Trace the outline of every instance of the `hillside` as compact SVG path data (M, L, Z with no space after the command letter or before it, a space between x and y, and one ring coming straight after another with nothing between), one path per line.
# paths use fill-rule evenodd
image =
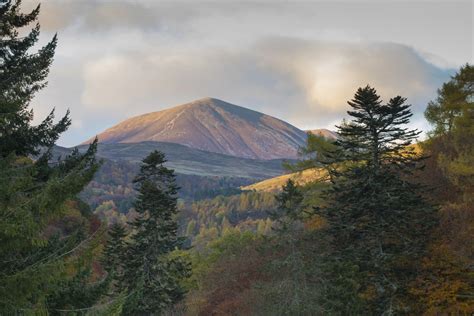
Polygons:
M104 144L119 143L135 143L147 141L153 141L175 143L206 151L240 157L258 159L296 158L298 147L304 144L306 137L305 132L283 121L267 115L213 98L204 98L199 100L164 110L130 118L106 130L98 135L99 141Z
M98 148L97 157L113 161L123 161L137 164L148 154L155 149L164 152L168 161L167 165L180 174L206 176L233 177L257 179L263 179L276 176L283 173L282 160L265 160L249 159L208 152L173 143L159 142L142 142L138 143L99 143ZM72 149L56 147L54 151L56 156L60 154L65 156ZM82 145L77 148L83 152L87 149L88 145Z
M275 192L280 191L282 187L290 178L294 181L299 185L303 185L308 183L319 179L323 179L327 173L322 169L310 169L300 172L292 173L283 175L268 179L249 185L240 187L244 191L270 192Z
M315 129L311 130L307 130L306 132L308 132L318 136L321 136L331 140L335 140L338 138L338 134L336 132L326 129Z

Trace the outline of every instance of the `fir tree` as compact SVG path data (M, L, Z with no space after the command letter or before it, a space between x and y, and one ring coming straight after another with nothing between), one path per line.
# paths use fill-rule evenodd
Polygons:
M28 14L21 14L20 9L21 1L13 1L0 0L0 137L0 156L5 157L12 153L21 156L33 154L38 154L41 147L51 147L62 133L70 126L69 112L58 123L53 124L54 110L37 126L30 126L33 116L33 111L28 109L29 103L37 92L46 85L45 80L48 74L50 65L52 61L57 42L56 36L36 53L29 52L38 40L40 32L39 24L36 24L28 35L19 38L18 29L25 27L37 20L40 8L39 6Z
M286 184L282 188L282 192L275 196L278 203L278 207L276 211L270 211L269 214L271 219L274 220L277 225L273 228L281 234L287 233L287 232L292 230L292 226L297 222L302 220L304 215L302 208L303 198L303 194L299 188L296 185L293 180L289 179Z
M74 198L91 179L98 166L95 159L96 141L92 144L86 153L82 154L76 151L62 160L51 162L51 148L60 135L71 124L67 113L57 124L53 124L53 111L39 126L32 126L33 112L27 108L35 93L45 86L45 79L48 73L56 45L56 37L37 52L30 52L39 38L39 25L34 26L30 33L23 37L19 36L18 30L28 26L38 18L39 6L29 14L20 14L20 1L10 1L0 0L0 7L0 314L31 312L47 312L48 302L55 294L63 291L75 268L81 260L77 255L77 250L84 251L99 234L88 236L79 231L67 236L52 235L45 230L64 214L66 201Z
M420 186L407 180L421 159L409 146L419 133L405 127L412 114L404 98L397 96L384 105L374 89L368 86L359 89L349 104L353 109L347 112L352 119L338 127L341 138L336 142L337 148L326 154L323 164L327 165L333 184L326 194L328 206L314 209L329 223L323 231L331 245L331 250L326 257L328 264L324 267L327 273L326 308L335 312L345 313L350 312L382 315L388 315L410 311L408 285L414 278L420 265L419 260L425 250L429 232L434 223L434 209L423 199ZM337 298L344 298L344 304Z
M184 290L179 283L190 274L188 262L179 257L170 256L170 253L182 245L183 240L176 235L178 226L176 218L177 210L177 195L178 189L175 178L174 171L163 166L166 161L163 153L154 151L144 159L138 175L134 181L138 191L138 196L135 202L135 208L139 215L132 224L133 232L127 253L127 259L124 277L124 283L129 294L124 309L124 314L161 314L173 304L183 298Z
M124 226L119 223L115 223L110 227L108 236L108 240L105 246L103 256L101 263L103 267L109 274L109 278L114 281L115 290L120 292L122 288L122 284L124 265L126 246L125 238L127 234Z

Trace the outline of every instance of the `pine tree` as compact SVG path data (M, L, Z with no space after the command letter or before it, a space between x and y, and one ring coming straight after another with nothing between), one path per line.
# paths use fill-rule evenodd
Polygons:
M1 0L0 5L0 135L0 156L5 157L12 153L21 156L33 154L38 154L41 147L51 147L62 133L70 126L69 112L58 123L53 124L54 110L37 126L30 126L33 116L33 111L27 108L35 93L46 86L45 79L47 77L57 43L56 36L37 52L33 53L28 52L38 40L40 32L38 23L27 36L19 37L18 29L25 27L37 20L40 8L39 6L28 14L19 13L21 1L14 1L13 5L11 1Z
M55 162L51 162L51 151L55 142L70 124L68 113L55 125L53 111L39 126L32 126L33 112L27 108L35 93L45 86L45 80L56 48L56 37L37 52L30 53L39 36L38 24L25 37L20 37L18 31L36 20L39 13L39 6L29 14L20 14L20 1L9 1L1 0L0 5L0 264L0 314L47 312L48 301L56 293L63 292L65 284L75 276L70 274L82 260L77 256L78 250L84 251L90 247L99 234L88 236L80 231L66 236L53 235L47 231L53 220L59 219L66 209L65 202L74 198L91 179L98 166L95 159L96 141L92 144L86 153L80 154L77 150L63 159Z
M108 240L104 248L103 257L101 263L103 267L109 274L109 278L114 281L115 290L119 292L122 290L122 284L124 269L124 260L127 260L124 257L126 249L126 245L125 238L127 234L125 227L119 223L115 223L110 227L108 236Z
M331 245L331 251L326 255L327 264L325 269L327 273L326 308L335 312L345 313L350 312L380 315L390 315L403 312L410 312L411 308L408 292L408 285L415 277L420 264L419 259L425 251L429 232L435 222L434 217L434 209L424 200L420 186L407 180L422 159L409 146L420 132L404 127L409 121L412 114L405 99L399 96L391 99L387 104L383 104L374 88L368 87L358 89L353 100L347 103L353 108L348 113L352 120L338 127L340 138L336 143L337 148L326 154L324 164L332 167L327 169L331 173L332 185L326 194L328 207L315 208L316 213L325 218L328 224L322 232Z
M138 175L134 181L138 191L138 196L135 202L135 208L139 215L132 224L133 232L127 252L127 259L124 276L124 283L129 294L124 309L124 314L154 314L158 315L184 297L184 290L179 283L190 274L189 265L182 257L171 256L170 253L182 245L183 239L177 236L177 196L178 188L174 171L163 166L166 161L163 153L154 151L144 159Z
M269 212L270 218L275 221L276 225L274 229L281 234L287 233L292 230L292 226L297 222L302 220L304 215L302 208L303 198L303 194L292 179L289 179L286 184L282 188L282 192L275 196L278 203L278 207L276 211Z

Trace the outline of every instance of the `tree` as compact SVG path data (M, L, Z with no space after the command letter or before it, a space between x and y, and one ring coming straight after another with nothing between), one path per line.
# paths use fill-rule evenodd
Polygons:
M429 233L435 222L433 207L424 200L420 185L408 181L409 176L416 168L421 159L409 145L420 133L405 127L412 115L405 98L398 96L383 104L375 89L367 86L357 90L353 100L348 102L352 109L347 112L352 119L337 127L340 138L335 143L336 147L325 154L325 161L320 162L328 167L332 184L325 194L327 206L316 207L315 212L326 220L327 224L321 232L331 246L325 257L327 263L323 269L326 274L326 309L343 313L349 312L384 315L413 311L407 287L416 275L421 257L425 252Z
M294 230L292 226L303 219L304 214L302 209L302 205L304 196L300 189L296 186L293 180L289 179L286 184L282 188L282 192L275 196L275 198L278 203L278 207L276 211L270 211L269 214L271 219L276 222L275 230L281 234L285 234Z
M1 0L0 5L0 70L0 151L0 156L5 157L12 153L21 156L33 154L38 154L41 147L51 147L62 133L70 126L69 112L58 123L54 124L54 110L37 126L30 126L33 116L33 111L28 109L29 103L36 92L45 87L45 79L48 74L50 65L52 61L57 42L56 36L36 53L28 53L39 39L39 23L35 26L27 36L19 37L18 29L25 27L37 20L40 8L39 6L29 14L19 13L21 1L14 1L13 5L11 1Z
M466 64L454 76L439 89L437 98L429 104L424 114L433 127L429 134L430 138L423 145L423 150L430 155L425 173L420 175L433 189L431 195L440 205L439 215L440 224L433 234L429 253L423 260L423 270L413 287L413 291L418 296L420 304L427 314L472 314L474 310L474 275L472 271L472 260L474 253L474 246L472 242L474 223L474 121L474 66Z
M425 113L425 117L434 127L430 134L432 136L431 141L434 146L442 147L442 151L437 156L438 164L444 173L453 184L465 192L465 197L471 196L474 191L474 147L473 143L474 135L474 67L466 63L452 78L449 82L443 84L442 88L438 90L438 96L436 100L429 103Z
M161 314L164 310L183 298L184 290L179 283L190 275L189 263L181 257L172 255L173 250L177 249L182 245L183 239L177 236L177 188L174 171L165 167L165 155L155 150L144 159L138 175L134 181L138 191L138 196L135 202L135 208L139 215L132 224L133 232L127 252L127 260L124 273L124 284L129 295L124 307L124 314Z
M124 269L124 255L127 248L126 247L125 237L128 236L124 226L119 223L115 223L110 227L109 232L108 240L104 248L103 254L103 258L101 262L102 266L109 274L109 278L115 282L115 286L119 292L122 288L122 284Z
M39 25L35 26L25 37L19 37L18 31L36 20L39 13L39 6L29 14L20 13L20 1L9 1L1 0L0 5L0 314L10 314L47 311L49 302L56 294L65 292L65 284L80 273L79 262L90 262L80 257L80 252L87 252L101 233L96 229L91 236L84 225L78 225L72 233L68 233L56 224L68 210L67 201L73 199L91 179L98 167L95 156L97 142L94 142L84 154L74 151L63 159L53 162L51 153L54 143L70 124L68 112L58 123L54 124L54 110L39 126L32 126L33 112L27 108L35 93L46 85L45 81L56 47L56 37L34 54L29 52L38 40L39 34ZM53 304L59 308L64 305Z
M273 300L278 305L278 309L282 315L309 315L312 309L311 303L312 298L308 297L309 292L307 285L305 263L303 259L303 254L298 246L299 239L302 226L302 221L305 214L303 210L303 201L304 197L301 189L296 186L293 180L289 179L283 187L281 192L274 197L278 203L278 207L277 211L269 212L271 218L275 224L273 228L277 233L279 245L287 255L281 259L274 260L273 264L276 269L275 274L285 276L275 288L278 289L270 293L268 300Z

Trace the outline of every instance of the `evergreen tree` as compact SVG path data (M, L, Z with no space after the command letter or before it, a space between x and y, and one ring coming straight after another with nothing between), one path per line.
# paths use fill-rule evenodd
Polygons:
M109 274L109 278L114 281L116 289L120 292L122 288L122 284L124 265L126 246L125 238L127 234L124 226L119 223L115 223L110 227L108 236L108 240L105 246L101 263L103 267Z
M10 1L0 0L0 7L0 314L48 311L48 302L55 294L63 291L65 284L75 275L70 271L78 271L77 266L82 261L77 252L90 248L99 234L89 236L79 229L76 233L65 235L51 234L46 228L53 226L53 220L59 220L67 209L65 202L74 198L91 179L98 166L95 159L96 141L92 144L86 153L82 154L76 151L62 160L51 162L51 149L55 142L71 123L67 114L55 125L53 111L39 126L32 126L33 112L27 108L35 93L45 86L45 80L56 48L56 37L37 52L29 52L39 38L39 28L37 24L25 37L20 37L18 31L36 20L39 13L39 6L29 14L20 14L20 1Z
M412 114L404 98L399 96L391 99L387 104L383 104L374 88L368 87L358 89L353 100L347 103L353 108L348 113L352 119L337 128L341 138L335 142L337 148L325 154L325 159L322 163L329 166L328 170L331 175L332 186L326 193L328 207L315 208L316 213L323 217L328 223L322 231L331 245L330 250L326 257L327 263L324 268L327 274L326 309L345 314L349 312L379 315L388 315L412 311L408 293L408 285L415 277L420 265L419 259L425 251L429 232L434 223L434 210L422 197L421 187L407 180L418 164L421 158L409 146L419 133L405 127Z
M161 314L172 305L183 298L184 290L179 283L190 274L189 265L183 258L170 255L172 251L182 246L183 239L177 236L177 188L174 171L163 166L166 161L163 153L154 151L144 159L138 175L134 181L138 191L138 196L135 202L135 208L139 215L131 225L134 229L127 252L127 259L124 276L124 283L129 295L124 307L124 314Z
M52 61L57 42L56 36L37 52L31 53L29 52L38 40L40 32L39 24L36 24L28 35L19 37L18 29L25 27L37 20L40 8L39 6L29 14L21 14L20 9L21 1L0 0L0 7L0 137L0 156L5 157L12 153L21 156L33 154L38 154L41 147L49 147L53 145L61 133L69 127L70 121L68 113L57 123L53 124L54 110L37 126L30 126L33 116L33 111L27 108L35 93L46 86L45 79L48 74L50 65Z
M304 215L302 208L303 198L303 194L299 188L296 185L293 180L289 179L286 184L282 188L282 192L275 196L278 203L278 207L276 211L270 211L269 214L271 219L275 221L277 225L273 228L281 234L287 233L293 230L292 227L297 222L302 220Z

